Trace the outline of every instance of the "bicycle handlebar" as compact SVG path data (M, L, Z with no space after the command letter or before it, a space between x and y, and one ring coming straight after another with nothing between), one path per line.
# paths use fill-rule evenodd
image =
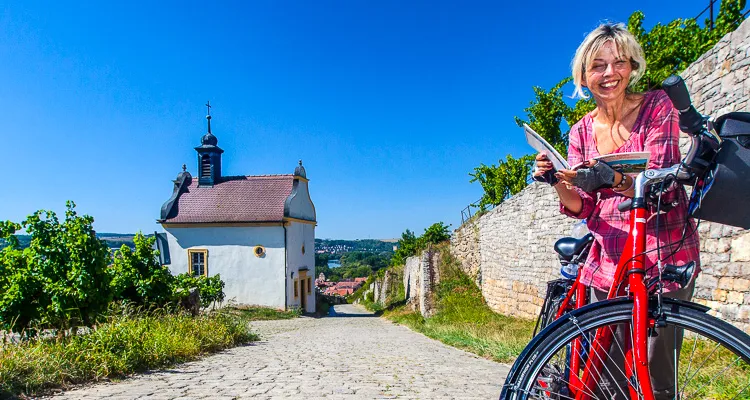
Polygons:
M683 79L676 75L672 75L663 81L662 87L679 113L679 126L682 131L691 135L696 135L700 133L705 129L704 126L707 119L698 112L692 104L688 90Z
M667 77L663 82L662 86L675 107L681 112L686 111L692 105L690 97L684 81L681 77L674 75Z

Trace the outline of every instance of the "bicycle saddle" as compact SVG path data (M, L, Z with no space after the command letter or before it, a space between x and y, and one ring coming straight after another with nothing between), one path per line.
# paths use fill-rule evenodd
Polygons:
M578 239L570 237L565 237L558 240L554 245L555 250L563 260L570 261L584 249L594 239L592 234L590 233Z

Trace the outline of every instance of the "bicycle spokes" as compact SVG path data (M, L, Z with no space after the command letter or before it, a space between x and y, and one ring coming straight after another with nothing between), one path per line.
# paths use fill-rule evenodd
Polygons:
M641 399L645 397L637 380L633 375L634 366L629 358L631 334L630 324L611 324L596 329L582 330L553 354L539 371L532 388L526 394L531 399ZM658 374L663 382L665 373L675 376L669 387L654 388L655 399L750 399L750 365L740 357L708 337L688 331L686 339L682 339L682 329L671 325L657 330L656 334L668 335L670 329L678 333L673 341L676 346L672 351L672 362L662 363L663 359L650 366L652 379Z

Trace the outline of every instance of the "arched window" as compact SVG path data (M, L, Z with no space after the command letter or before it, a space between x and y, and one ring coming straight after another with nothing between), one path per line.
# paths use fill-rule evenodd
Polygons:
M208 154L204 154L201 158L201 169L200 176L203 177L210 177L211 175L211 164L210 157Z

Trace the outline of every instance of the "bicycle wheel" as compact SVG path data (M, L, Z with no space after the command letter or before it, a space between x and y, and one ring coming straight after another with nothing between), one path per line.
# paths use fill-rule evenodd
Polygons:
M523 353L501 396L502 399L574 399L578 389L594 399L631 399L630 388L636 392L638 398L642 397L636 381L627 379L624 353L627 346L633 303L625 299L609 301L566 315L539 340ZM649 360L656 399L750 399L750 337L735 327L695 308L700 306L665 299L664 306L665 327L657 330L657 334L668 334L668 328L674 331L673 345L667 356ZM578 355L583 362L589 358L601 360L605 365L596 372L570 369L573 344L577 339L580 344ZM605 330L618 337L607 351L598 353L591 350L596 330ZM592 375L593 379L584 383L577 383L586 374ZM662 376L660 382L654 382L655 374ZM664 362L667 357L672 357L672 362ZM670 378L664 387L665 375Z

